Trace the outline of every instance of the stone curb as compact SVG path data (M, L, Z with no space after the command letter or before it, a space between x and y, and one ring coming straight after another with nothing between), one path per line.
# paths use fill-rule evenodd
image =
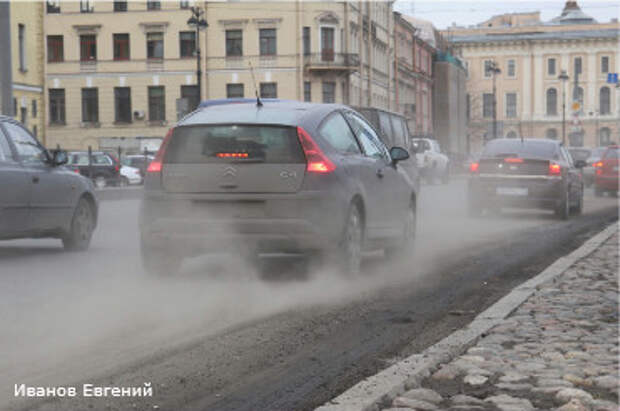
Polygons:
M577 261L588 256L613 235L618 229L618 223L615 222L588 240L580 247L568 255L560 258L535 277L516 287L512 291L476 317L470 324L450 335L421 353L412 355L373 376L367 378L327 403L317 408L316 411L377 411L388 405L397 397L409 389L416 387L442 363L447 363L476 343L481 336L500 323L531 296L543 284L559 276Z

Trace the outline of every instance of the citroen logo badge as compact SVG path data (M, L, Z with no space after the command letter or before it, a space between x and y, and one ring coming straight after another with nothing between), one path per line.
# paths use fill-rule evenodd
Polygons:
M236 177L237 173L237 169L231 166L228 166L224 168L222 175L224 177Z

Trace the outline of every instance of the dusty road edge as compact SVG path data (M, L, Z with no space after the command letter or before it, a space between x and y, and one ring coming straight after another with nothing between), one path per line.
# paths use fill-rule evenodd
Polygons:
M531 296L539 286L559 276L577 261L588 256L613 235L618 228L618 222L615 222L588 240L576 250L557 260L540 273L517 287L475 318L471 323L418 354L412 355L373 376L367 378L327 403L317 408L316 411L377 411L410 388L416 386L442 363L448 362L476 343L481 336L502 321Z

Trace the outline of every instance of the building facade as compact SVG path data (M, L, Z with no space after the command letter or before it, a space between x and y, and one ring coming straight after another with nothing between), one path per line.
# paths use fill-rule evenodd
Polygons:
M44 7L43 2L8 2L10 20L11 58L12 74L12 110L8 113L24 124L31 132L45 143L45 101L43 97L44 73L43 27Z
M312 2L298 1L271 3L257 2L124 1L101 2L84 1L47 2L45 17L45 98L48 103L48 146L59 144L69 149L116 148L132 151L143 145L139 142L163 138L171 124L198 103L195 48L200 44L203 73L201 94L203 99L260 96L316 102L337 103L392 109L394 104L393 25L392 2ZM209 25L197 35L187 24L191 6L200 6Z
M600 146L618 140L620 119L617 88L608 82L609 74L619 72L618 46L620 27L616 19L602 24L583 13L575 1L567 1L561 15L548 22L540 22L539 13L514 14L497 16L475 27L464 28L452 27L443 33L466 63L468 70L467 93L468 128L472 149L479 149L486 140L495 137L531 137L561 139L565 136L566 144L573 146ZM497 121L493 122L494 108ZM564 71L568 77L561 76Z

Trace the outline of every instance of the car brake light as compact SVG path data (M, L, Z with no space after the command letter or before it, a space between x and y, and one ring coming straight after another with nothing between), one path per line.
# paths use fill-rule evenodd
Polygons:
M219 158L248 158L249 154L247 153L218 153L215 155Z
M507 163L523 163L523 159L521 158L514 158L510 157L512 158L506 158L503 160Z
M73 171L78 174L80 174L80 172L79 168L75 168Z
M561 167L559 164L551 163L549 165L549 175L552 176L557 176L561 175Z
M326 156L306 131L302 127L297 127L298 137L305 155L307 162L306 172L321 173L325 174L333 172L336 168L335 164Z
M479 167L479 163L473 162L470 165L470 172L474 173L478 172Z
M163 159L165 154L166 148L171 138L173 132L173 128L171 128L166 135L155 157L148 166L147 171L149 173L157 173L161 172L162 168Z
M603 162L601 161L595 163L594 162L593 167L598 168L603 166Z
M603 173L603 171L601 167L598 167L596 170L596 174L598 175L602 175Z

